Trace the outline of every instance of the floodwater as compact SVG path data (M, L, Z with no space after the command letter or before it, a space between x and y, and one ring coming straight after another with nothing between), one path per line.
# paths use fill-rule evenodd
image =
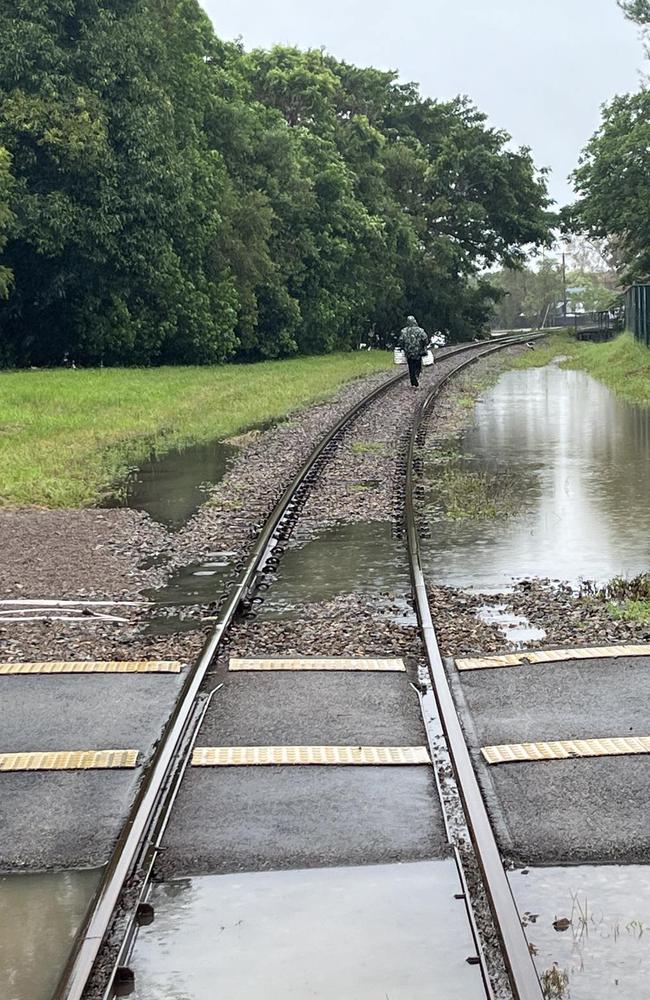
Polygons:
M487 591L506 587L515 579L537 576L577 583L581 578L603 582L616 575L632 575L649 570L650 546L650 411L622 401L588 374L551 365L544 368L507 372L475 406L475 425L453 444L462 467L484 474L498 486L500 476L507 476L506 492L516 506L516 514L507 517L451 520L431 515L431 540L423 554L428 575L438 583ZM431 490L435 498L435 466L431 478Z
M373 597L381 605L397 607L399 620L411 621L412 613L404 598L410 591L410 581L404 541L394 538L391 522L355 522L326 528L311 539L291 545L283 555L278 568L278 576L259 611L259 618L291 617L297 604L327 601L344 594L354 593L362 597Z
M171 450L159 455L153 455L128 477L124 486L124 494L114 501L114 505L147 512L155 520L173 529L181 528L206 500L206 491L222 480L228 468L229 463L238 451L237 446L217 441Z
M173 573L163 587L155 588L145 592L145 597L153 603L147 627L147 634L163 635L172 633L197 630L204 626L204 615L197 610L197 606L211 604L219 599L233 573L232 563L238 558L236 552L216 552L209 555L204 562L192 564L180 568ZM189 609L189 616L184 612L185 608Z
M99 872L94 870L52 873L34 873L0 876L0 996L5 1000L49 1000L67 959L72 940L85 913L99 878Z
M479 969L465 960L474 953L463 902L454 898L460 887L453 860L396 865L239 874L178 880L156 886L151 900L157 914L152 924L140 930L133 959L137 1000L210 1000L218 996L234 1000L344 1000L430 1000L434 994L447 1000L479 1000L484 997Z
M650 993L650 868L642 866L583 866L558 868L531 868L525 876L518 872L511 873L510 880L521 915L525 914L527 939L535 950L535 961L540 977L546 975L550 996L559 1000L646 1000Z
M501 631L503 635L509 642L518 643L537 641L545 638L546 633L543 629L533 626L525 616L516 614L508 610L506 604L486 605L478 608L477 615L480 620L489 625L496 625Z

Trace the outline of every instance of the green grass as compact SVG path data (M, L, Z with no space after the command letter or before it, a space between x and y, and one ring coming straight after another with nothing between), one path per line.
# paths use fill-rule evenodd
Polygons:
M642 573L632 578L616 577L611 580L602 588L596 589L595 594L602 600L607 600L610 613L614 619L650 624L650 573Z
M365 454L380 453L385 450L385 445L380 442L375 442L357 441L352 443L351 450L356 454Z
M546 365L557 356L565 356L562 367L584 370L605 384L618 395L632 402L646 406L650 405L650 350L635 340L631 333L624 333L605 343L577 342L570 333L555 333L549 336L548 341L513 361L510 367L525 368Z
M579 343L577 352L571 356L570 367L578 367L586 371L604 383L621 397L633 402L646 406L650 405L650 350L635 340L631 333L623 333L612 341L601 344Z
M584 346L567 333L563 332L554 332L542 341L536 343L535 347L518 356L508 360L508 368L515 369L525 369L544 366L560 356L571 358L578 353L579 348Z
M633 600L629 599L620 603L610 602L608 606L613 619L650 624L650 600Z
M240 366L36 371L0 373L0 505L85 506L97 502L132 468L154 451L230 437L257 424L282 418L298 407L327 396L347 380L390 368L392 359L388 352L362 352Z

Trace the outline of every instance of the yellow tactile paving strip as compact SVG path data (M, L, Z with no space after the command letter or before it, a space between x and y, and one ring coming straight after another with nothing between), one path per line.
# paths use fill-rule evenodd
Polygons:
M332 657L330 658L231 658L229 665L230 671L347 671L386 672L405 672L405 666L402 659L376 658L354 658Z
M193 766L205 767L222 766L297 765L397 765L430 764L430 757L426 747L379 747L357 746L253 746L249 747L201 747L194 750L192 761Z
M610 737L612 738L582 739L489 746L482 748L482 753L488 764L495 765L507 763L610 756L646 754L650 753L650 737Z
M463 658L454 660L458 671L465 671L517 666L530 663L546 663L570 660L643 656L650 656L650 644L643 645L621 645L584 648L573 648L550 650L538 650L522 651L518 653L472 658Z
M62 751L5 753L0 753L0 772L31 771L57 771L111 769L131 769L136 767L138 754L137 750L113 750Z
M135 673L179 673L181 669L181 662L173 661L50 661L40 662L0 663L0 675L82 674L103 673L130 674Z

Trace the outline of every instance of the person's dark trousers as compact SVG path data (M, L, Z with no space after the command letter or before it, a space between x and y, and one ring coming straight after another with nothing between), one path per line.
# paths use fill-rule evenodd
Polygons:
M409 372L411 385L418 388L419 382L418 380L422 371L422 357L417 357L415 358L407 358Z

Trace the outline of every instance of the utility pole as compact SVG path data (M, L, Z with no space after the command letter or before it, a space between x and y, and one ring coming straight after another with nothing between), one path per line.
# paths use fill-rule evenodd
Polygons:
M566 326L567 312L567 294L566 271L566 255L564 251L562 254L562 270L563 292L563 309L565 324Z

